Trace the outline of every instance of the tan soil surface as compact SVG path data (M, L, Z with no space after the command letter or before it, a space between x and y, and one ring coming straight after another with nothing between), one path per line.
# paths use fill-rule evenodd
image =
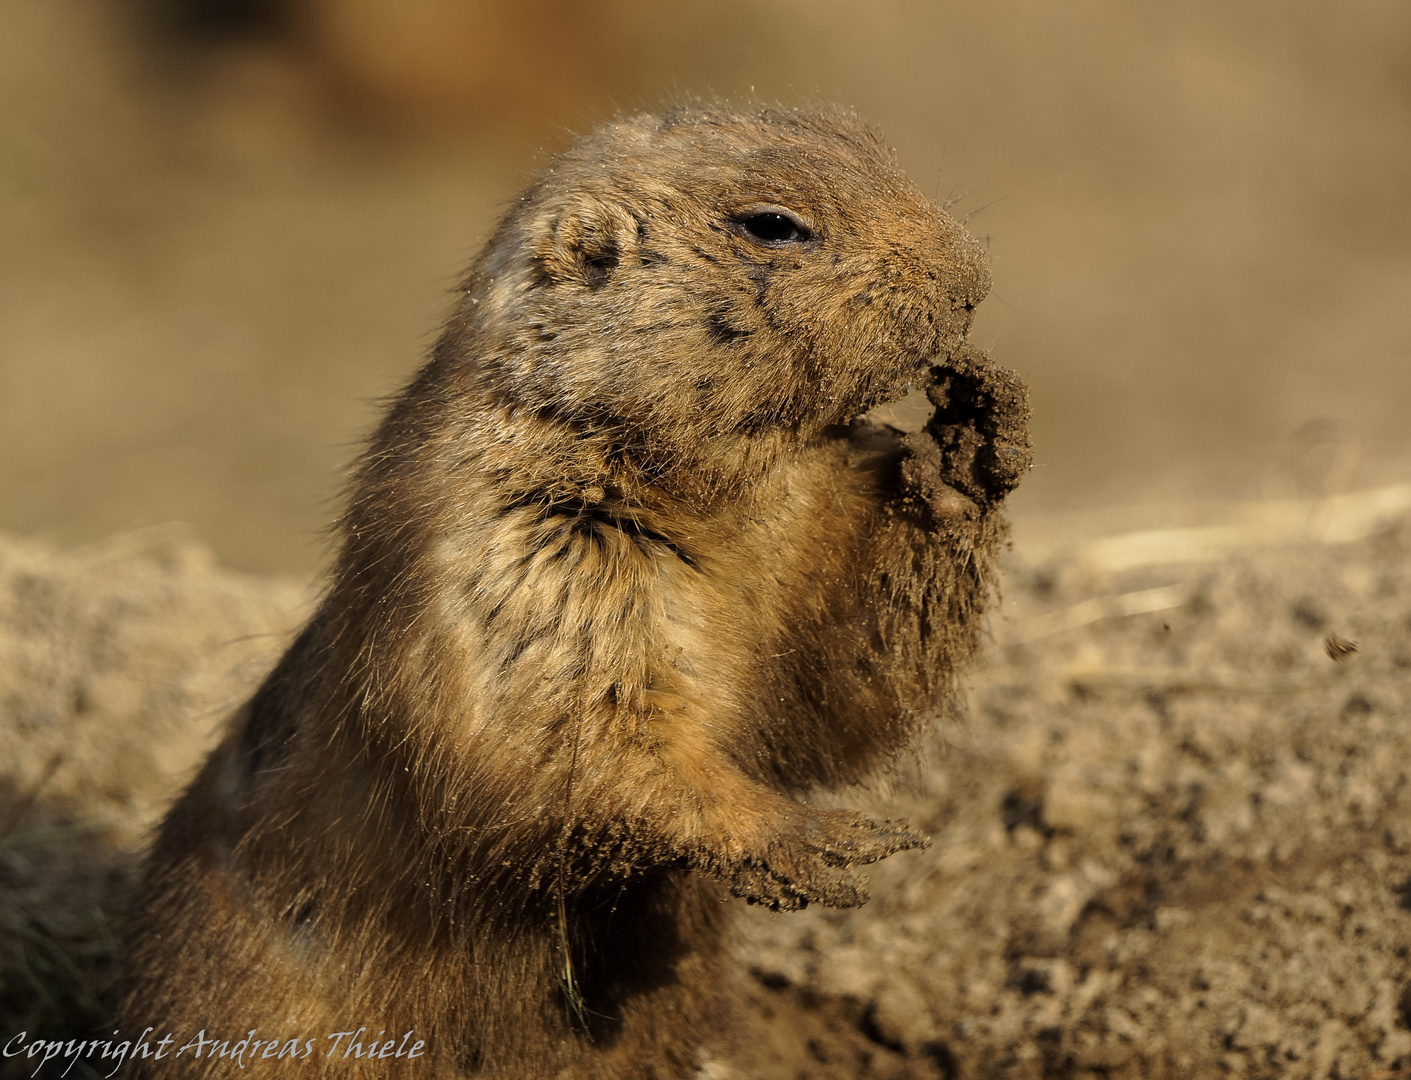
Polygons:
M82 1037L105 1018L115 927L149 830L212 745L226 716L269 667L304 608L307 586L300 580L246 576L223 570L183 529L167 528L120 536L91 547L63 552L38 543L0 536L0 970L0 1036ZM30 1075L18 1059L0 1062L3 1075ZM103 1075L75 1069L69 1076Z
M745 909L739 949L752 1010L730 1064L714 1062L706 1075L737 1078L1128 1077L1393 1077L1411 1065L1411 792L1411 487L1326 500L1168 514L1183 527L1115 534L1099 520L1022 520L987 663L919 761L862 799L931 831L935 845L874 868L872 902L856 912L813 910L786 916ZM210 745L226 711L252 686L306 608L303 583L225 572L190 538L158 531L66 552L11 538L0 543L0 916L5 968L0 1030L74 1034L101 1017L115 919L145 830Z

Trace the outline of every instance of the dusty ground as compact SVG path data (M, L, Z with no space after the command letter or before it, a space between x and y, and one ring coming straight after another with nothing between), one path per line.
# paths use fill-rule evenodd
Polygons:
M987 663L921 760L880 790L838 798L906 815L934 835L934 847L874 868L872 903L853 913L812 910L783 917L743 908L740 953L753 1013L730 1063L711 1066L715 1078L1336 1077L1345 1080L1411 1075L1411 788L1411 486L1312 502L1198 509L1121 519L1022 520ZM111 931L143 832L210 743L226 709L256 680L307 603L300 582L225 572L190 538L159 531L68 552L10 538L0 544L0 925L5 959L0 1031L73 1032L101 1019ZM1328 641L1357 647L1334 661Z
M240 576L218 568L207 550L179 529L124 535L93 547L65 552L9 537L0 538L0 968L0 1030L7 1038L23 1029L33 1037L81 1036L105 1018L114 944L113 927L133 878L136 855L165 805L210 747L225 716L276 657L284 633L301 612L307 586L298 581ZM14 1061L4 1061L5 1075L29 1075Z

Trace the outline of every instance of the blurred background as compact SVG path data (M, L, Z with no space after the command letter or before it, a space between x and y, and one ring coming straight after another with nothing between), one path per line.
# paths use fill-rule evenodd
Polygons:
M1015 500L1017 513L1330 493L1411 477L1411 7L1400 0L1187 0L1004 0L983 4L935 0L675 0L4 0L0 7L0 529L75 542L166 520L190 521L232 567L305 572L319 563L345 465L380 408L429 348L453 284L498 214L547 155L607 116L690 94L783 101L842 100L882 127L917 184L967 222L989 251L996 286L980 312L975 339L1032 382L1038 467Z

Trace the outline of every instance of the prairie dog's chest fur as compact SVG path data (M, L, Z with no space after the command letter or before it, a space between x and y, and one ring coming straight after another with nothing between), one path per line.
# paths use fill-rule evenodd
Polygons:
M606 501L584 506L581 486L565 494L564 505L507 505L501 490L485 476L466 483L458 521L426 549L426 564L408 571L442 582L425 634L455 642L450 651L426 650L456 669L483 673L465 688L467 712L476 730L486 723L522 725L524 717L502 706L518 694L547 703L569 685L577 698L559 704L580 710L596 703L716 725L741 722L742 694L754 691L792 632L842 613L799 602L801 597L831 595L852 548L876 526L876 512L869 499L877 478L854 463L859 454L838 436L775 463L746 496L700 506L669 499L659 506L616 507ZM816 533L818 521L831 523L827 531Z

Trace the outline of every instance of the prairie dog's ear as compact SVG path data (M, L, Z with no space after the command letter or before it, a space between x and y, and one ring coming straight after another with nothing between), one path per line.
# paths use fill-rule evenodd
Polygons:
M551 281L596 289L607 283L622 263L633 265L637 260L639 241L637 220L622 207L595 196L581 196L573 201L558 218L549 234L542 237L536 247L536 258Z

